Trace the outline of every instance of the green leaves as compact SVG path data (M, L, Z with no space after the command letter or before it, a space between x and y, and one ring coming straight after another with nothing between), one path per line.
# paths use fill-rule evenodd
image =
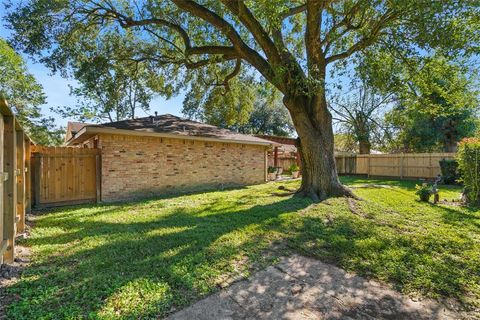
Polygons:
M274 88L270 86L264 89L263 84L245 74L228 82L228 89L222 86L205 86L205 79L202 80L198 79L197 85L192 85L191 90L187 93L184 103L183 113L191 118L195 118L211 124L239 131L239 132L251 134L270 134L282 136L290 135L293 131L293 125L289 115L282 103L280 93Z
M244 87L245 95L239 94L241 86L234 83L231 93L221 94L226 91L215 87L229 78L236 62L242 59L242 72L255 79L273 85L284 95L311 98L324 94L327 84L325 74L332 71L331 83L337 83L345 69L355 66L361 77L384 93L394 89L402 103L418 109L427 117L453 116L465 106L474 104L470 94L463 94L471 80L461 76L464 70L458 66L461 59L466 60L480 52L480 2L455 0L434 1L402 0L357 0L327 1L307 9L303 1L290 0L258 1L245 1L239 6L212 0L197 2L170 1L160 0L138 3L130 1L58 1L35 0L9 8L8 23L15 33L15 44L27 53L38 57L53 70L84 80L81 72L86 63L92 63L96 55L107 56L108 60L125 67L109 69L128 70L132 60L143 70L139 76L144 82L141 87L168 98L182 90L189 90L194 97L185 99L185 110L192 110L193 101L202 100L203 110L214 117L219 113L226 126L235 122L242 124L253 109L249 86ZM305 106L297 106L299 112Z
M457 155L457 159L459 166L462 181L464 185L464 192L467 202L474 205L480 205L480 139L476 138L469 138L461 141Z
M37 82L33 75L28 72L26 65L22 58L8 45L6 41L0 38L0 96L5 97L15 113L18 119L27 132L35 142L47 145L55 145L60 143L62 139L63 131L55 126L53 118L44 117L39 106L46 103L46 98L44 94L42 86Z

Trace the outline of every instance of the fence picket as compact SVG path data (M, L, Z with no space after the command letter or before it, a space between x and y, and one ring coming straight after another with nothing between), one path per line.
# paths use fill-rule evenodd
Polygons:
M401 154L395 154L345 155L336 155L337 171L341 174L365 174L369 176L381 176L405 178L435 178L440 172L440 168L439 161L443 159L455 159L455 153L403 153ZM354 164L350 166L345 166L346 161L352 161Z

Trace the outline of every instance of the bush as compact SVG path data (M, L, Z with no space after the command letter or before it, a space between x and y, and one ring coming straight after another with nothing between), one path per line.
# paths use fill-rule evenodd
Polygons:
M480 205L480 139L476 138L464 138L459 144L457 155L458 166L461 173L461 180L464 184L464 196L466 201L471 204Z
M432 188L426 183L421 184L423 185L416 185L416 190L418 190L414 193L419 196L420 200L421 201L428 202L433 192L432 193Z
M289 171L292 172L299 171L300 169L298 165L294 164L289 167Z
M442 179L445 184L454 184L460 179L460 175L458 169L458 163L456 160L452 159L443 159L439 161L441 171Z
M267 170L268 173L275 173L277 172L277 168L272 166L269 166Z

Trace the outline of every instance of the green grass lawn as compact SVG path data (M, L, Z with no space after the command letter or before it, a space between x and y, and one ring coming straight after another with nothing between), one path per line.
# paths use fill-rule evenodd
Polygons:
M10 319L67 318L150 318L177 310L217 290L230 281L274 262L278 256L295 252L333 263L343 268L393 284L401 292L423 297L454 298L468 308L480 308L480 211L461 207L420 203L414 194L415 182L375 180L346 177L342 180L353 188L363 201L347 201L343 198L331 199L319 204L312 204L311 200L279 195L278 185L296 188L299 182L271 183L247 188L119 204L60 208L38 216L30 237L22 244L31 247L33 262L10 292L19 297L8 309ZM441 187L441 198L458 198L460 189L451 187Z

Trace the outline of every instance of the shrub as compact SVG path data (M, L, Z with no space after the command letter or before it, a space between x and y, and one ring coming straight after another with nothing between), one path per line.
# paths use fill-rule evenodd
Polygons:
M272 166L269 166L267 170L268 173L275 173L277 172L277 168Z
M471 204L480 205L480 139L476 138L464 138L459 144L457 155L457 159L461 175L461 180L464 184L464 196L466 201Z
M446 184L454 184L460 179L460 175L458 169L458 163L456 160L452 159L443 159L439 161L443 182Z
M294 164L289 167L289 171L292 172L299 171L300 169L298 165Z
M416 190L415 194L419 196L420 200L421 201L428 202L433 192L431 186L430 186L426 183L421 184L423 185L416 185Z

